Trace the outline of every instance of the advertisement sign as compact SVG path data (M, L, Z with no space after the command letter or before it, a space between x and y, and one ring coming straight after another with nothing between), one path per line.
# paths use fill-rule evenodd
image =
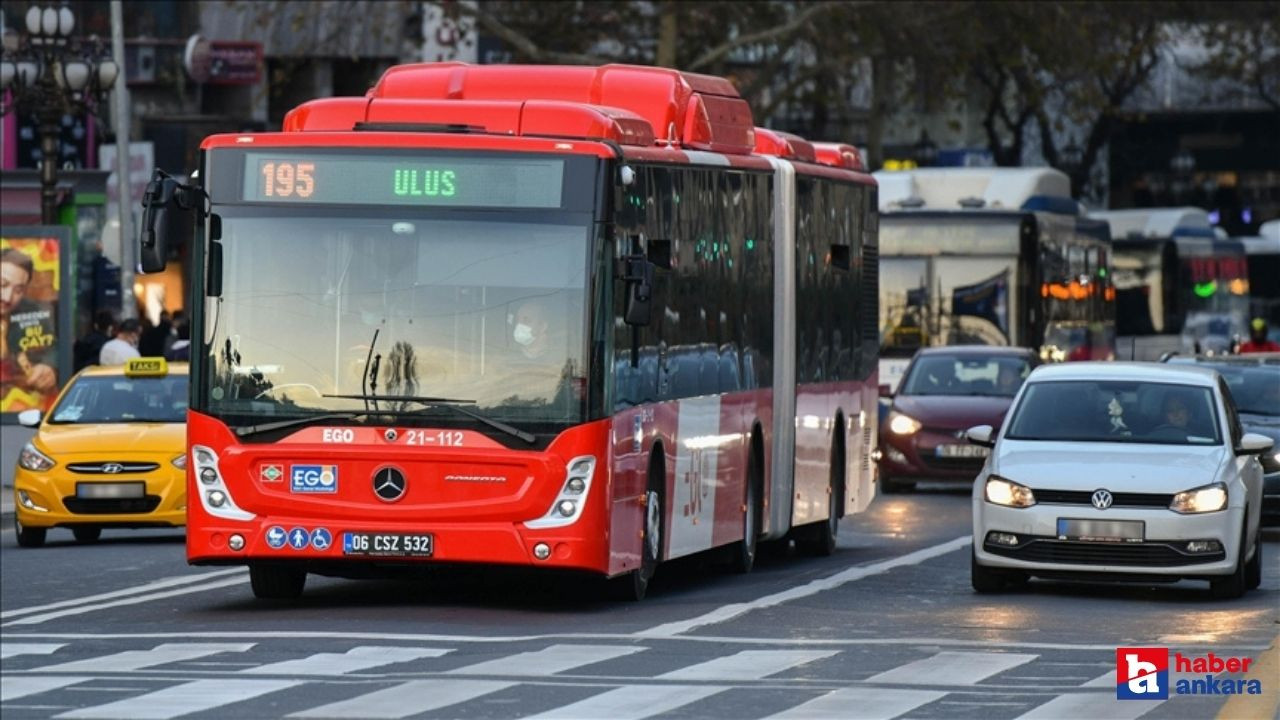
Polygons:
M71 229L59 226L43 227L16 227L0 229L0 373L0 415L9 415L33 408L47 410L68 376L71 339L65 333L71 327L68 304L60 301L59 293L68 272Z

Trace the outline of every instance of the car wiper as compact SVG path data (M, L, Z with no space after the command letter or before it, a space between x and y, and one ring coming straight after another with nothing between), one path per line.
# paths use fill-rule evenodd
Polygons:
M536 437L532 434L497 420L485 416L463 405L474 404L474 400L426 396L385 395L381 396L346 394L323 395L334 398L415 403L430 407L443 407L448 408L479 421L491 427L531 444L536 442Z
M310 423L338 419L354 419L371 413L365 412L349 412L345 413L330 413L305 416L235 428L234 432L237 436L244 437L264 432L268 432Z

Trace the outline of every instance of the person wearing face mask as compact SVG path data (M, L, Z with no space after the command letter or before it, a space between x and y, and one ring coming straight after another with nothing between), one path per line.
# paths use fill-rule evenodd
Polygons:
M120 322L116 330L115 337L103 345L99 358L99 364L104 366L115 365L123 365L128 359L140 357L140 353L137 348L141 335L141 326L137 319L129 318Z
M514 317L513 340L523 356L528 359L541 359L546 357L550 348L548 337L549 327L548 313L543 304L535 300L530 300L523 303L517 310Z

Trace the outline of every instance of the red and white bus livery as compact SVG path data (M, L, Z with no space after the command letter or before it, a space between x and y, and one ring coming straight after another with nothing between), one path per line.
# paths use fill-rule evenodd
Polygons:
M202 145L199 188L158 173L148 191L140 251L145 270L158 270L176 242L189 242L194 274L192 381L187 555L193 565L246 564L257 597L286 599L301 594L307 573L357 577L375 565L429 563L503 564L579 570L610 578L627 596L643 597L655 568L665 560L727 546L737 570L750 571L759 541L791 538L815 553L831 553L839 517L864 509L874 496L877 333L876 188L851 149L755 128L749 106L724 79L643 66L567 67L428 64L393 67L365 97L313 100L290 112L280 133L211 136Z

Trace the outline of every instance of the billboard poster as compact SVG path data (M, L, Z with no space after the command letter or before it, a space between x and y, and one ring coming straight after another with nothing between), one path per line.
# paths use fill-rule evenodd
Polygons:
M0 228L0 341L0 418L31 409L47 410L67 379L70 339L64 335L70 326L69 309L60 297L60 291L67 278L70 231L67 227Z

